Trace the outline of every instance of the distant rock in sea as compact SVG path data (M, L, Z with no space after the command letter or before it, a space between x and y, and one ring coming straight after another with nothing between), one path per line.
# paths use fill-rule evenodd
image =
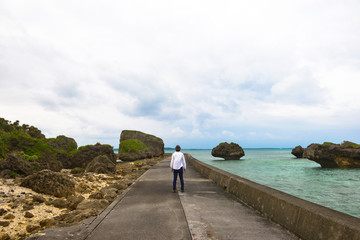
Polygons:
M240 146L236 143L231 142L230 144L226 142L222 142L224 143L221 143L212 149L212 153L211 151L212 156L216 157L220 157L225 159L226 160L238 160L245 155L245 154L241 146Z
M303 157L316 162L320 164L324 168L360 168L360 145L345 140L342 144L336 144L328 142L324 142L323 144L316 144L314 143L310 145L304 150Z
M293 148L291 153L295 156L297 157L295 158L303 158L303 156L304 148L299 145L297 146L294 148Z

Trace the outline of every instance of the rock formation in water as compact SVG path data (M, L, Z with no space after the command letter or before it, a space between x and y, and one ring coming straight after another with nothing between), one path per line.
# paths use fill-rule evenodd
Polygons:
M126 161L133 161L142 159L146 158L157 157L164 155L164 143L162 139L158 137L138 131L123 130L120 136L119 155L119 159Z
M303 148L299 145L297 146L294 148L293 148L291 153L295 156L297 157L295 158L302 158L303 156L304 148Z
M243 151L242 147L235 143L231 142L230 144L226 142L222 142L224 143L221 143L217 146L213 148L211 154L215 157L220 157L225 159L226 160L238 160L245 155L244 151Z
M320 164L324 168L360 168L360 145L347 141L345 141L341 144L337 144L326 142L322 144L314 144L316 143L310 145L304 150L303 157L316 162Z

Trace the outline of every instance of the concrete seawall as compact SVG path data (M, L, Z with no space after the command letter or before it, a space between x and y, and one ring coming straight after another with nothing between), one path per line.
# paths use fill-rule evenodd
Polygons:
M293 233L304 239L313 240L318 240L322 239L331 240L350 240L360 240L360 219L319 205L290 195L280 191L256 183L240 177L217 168L204 163L194 158L190 155L186 154L187 162L193 166L203 175L213 181L227 192L236 196L239 200L258 211L267 218L279 224Z

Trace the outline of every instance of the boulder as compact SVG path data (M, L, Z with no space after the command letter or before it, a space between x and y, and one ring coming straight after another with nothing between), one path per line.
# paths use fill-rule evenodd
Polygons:
M75 223L77 223L83 220L92 216L96 216L99 210L92 208L89 209L76 210L66 213L62 214L58 216L54 217L54 219L57 223L58 224L67 225L71 225Z
M295 156L297 157L295 158L302 158L303 156L304 148L303 148L299 145L297 146L294 148L293 148L291 153Z
M86 199L79 203L76 209L79 210L93 209L100 210L106 208L109 204L109 202L107 200L103 199Z
M245 155L244 151L243 151L242 147L235 143L231 142L230 144L226 142L222 142L224 143L220 143L219 145L212 149L212 153L211 151L212 156L216 157L220 157L225 159L226 160L238 160Z
M109 145L103 145L99 143L96 143L98 144L85 146L79 148L78 152L72 155L69 164L65 167L71 169L77 167L84 168L95 158L99 156L107 156L109 160L115 164L116 164L116 156L114 152L113 147Z
M164 143L162 139L158 137L138 131L128 130L123 130L120 136L119 154L119 158L124 161L133 161L142 159L146 158L157 157L164 155Z
M64 160L57 155L63 156L62 155L64 154L60 153L56 153L55 155L52 153L43 153L39 158L34 161L34 166L35 170L40 170L49 169L49 170L58 172L62 170L60 169L63 169L63 165L62 160Z
M13 154L9 154L3 161L0 161L0 171L7 170L11 170L6 172L8 172L15 173L26 176L32 174L34 171L34 166L28 161L23 159L16 154L14 152Z
M326 142L322 144L316 144L314 143L310 145L304 150L303 157L316 162L320 164L324 168L360 168L360 145L353 143L349 142L345 142L341 144L337 144Z
M86 171L91 172L107 174L110 173L114 173L116 169L116 164L107 157L109 156L103 155L102 156L98 156L93 159L86 167Z
M24 178L21 183L21 186L30 188L36 192L40 193L49 194L58 197L66 197L74 194L75 190L75 184L73 180L67 175L49 170L42 170Z
M70 152L77 149L78 146L77 145L76 141L72 138L67 137L63 135L61 135L54 138L50 138L46 140L48 145L52 147L57 150L60 150L66 152Z

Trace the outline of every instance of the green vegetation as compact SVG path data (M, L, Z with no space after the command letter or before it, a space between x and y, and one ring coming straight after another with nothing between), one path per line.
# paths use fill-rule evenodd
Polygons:
M11 124L11 122L0 117L0 159L4 158L11 152L17 152L20 157L31 162L35 161L45 155L48 156L54 156L60 152L65 153L65 151L60 150L56 149L49 144L48 145L49 141L56 141L61 140L61 138L51 139L46 139L44 135L35 127L24 124L21 127L18 120Z
M129 140L125 140L121 141L119 148L119 152L137 152L143 150L147 150L148 148L144 143L136 139L127 139Z
M326 146L333 145L335 143L329 142L325 142L321 145Z
M16 178L18 175L18 173L13 172L11 173L10 174L10 178Z
M349 141L344 141L341 145L341 146L351 148L360 148L360 145Z
M133 162L136 167L140 167L144 165L143 164L141 161L135 161Z
M23 159L24 159L30 162L33 162L39 158L39 156L37 155L32 155L32 156L25 154L22 150L18 155Z

